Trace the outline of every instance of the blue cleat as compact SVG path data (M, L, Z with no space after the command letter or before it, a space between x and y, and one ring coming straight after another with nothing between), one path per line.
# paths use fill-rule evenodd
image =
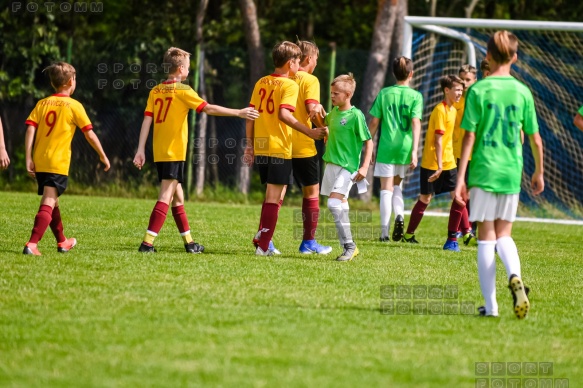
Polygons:
M460 252L459 246L457 241L453 240L447 240L444 245L443 248L443 250L447 250L456 252Z
M273 241L271 241L269 242L268 251L274 252L272 253L275 255L281 255L281 252L276 248L275 247Z
M303 240L299 248L299 252L303 254L320 254L324 255L329 253L333 250L331 246L323 246L317 243L316 240Z

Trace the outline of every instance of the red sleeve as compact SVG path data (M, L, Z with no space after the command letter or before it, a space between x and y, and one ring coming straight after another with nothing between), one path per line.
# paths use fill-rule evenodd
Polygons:
M34 128L38 128L38 124L35 122L31 120L26 120L25 123L26 125L30 125L36 127Z
M308 99L305 101L305 105L312 104L317 104L315 105L319 104L319 101L312 99Z
M292 112L296 112L295 111L296 108L294 106L286 104L281 104L280 107L280 109L284 108Z
M197 107L196 111L197 113L201 113L203 110L208 104L209 103L205 101L203 102Z
M93 128L92 124L90 124L82 128L81 129L82 132L86 132L93 129Z
M144 117L145 116L153 117L153 112L145 111L144 113Z
M445 131L440 129L438 130L437 128L434 132L435 134L444 135L445 133Z

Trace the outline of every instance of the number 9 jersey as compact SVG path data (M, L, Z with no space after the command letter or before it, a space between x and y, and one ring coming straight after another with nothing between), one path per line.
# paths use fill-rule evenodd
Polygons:
M188 138L188 130L187 119L189 110L193 109L200 114L207 104L190 86L176 81L165 81L155 86L150 92L144 114L153 118L153 148L154 162L164 162L185 161Z
M260 79L255 86L251 97L250 106L255 108L260 114L259 118L254 121L254 154L286 159L292 159L292 129L283 122L279 120L279 111L282 107L294 113L299 93L299 85L293 80L285 76L281 76L277 74L271 74Z
M461 125L462 129L475 133L475 139L469 173L468 187L478 187L485 191L501 194L516 194L520 192L523 165L522 146L520 136L521 128L529 136L539 131L534 102L531 91L521 82L510 76L491 76L472 85L466 95L465 111Z
M93 127L81 103L64 94L55 94L39 101L27 119L25 123L36 128L36 134L33 149L33 160L36 172L51 173L63 175L68 175L71 158L71 143L77 126L84 132L91 130Z

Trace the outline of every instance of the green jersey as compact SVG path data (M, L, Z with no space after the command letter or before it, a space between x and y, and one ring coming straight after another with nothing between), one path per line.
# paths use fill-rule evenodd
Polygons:
M323 160L329 163L335 164L346 169L351 173L357 172L359 166L362 147L362 143L372 138L366 123L364 115L358 108L353 106L345 111L341 111L336 107L326 116L325 122L329 129L329 135Z
M578 112L579 114L583 116L583 106L581 106Z
M411 156L413 144L412 127L411 122L413 118L421 119L423 110L423 102L421 93L403 85L396 85L382 89L376 98L369 113L373 116L381 120L381 129L376 161L381 163L390 164L407 164L411 163Z
M521 129L529 136L539 131L533 97L531 91L521 82L510 76L490 76L471 86L467 93L466 98L465 110L461 126L464 130L475 133L475 140L469 174L468 187L480 187L485 191L502 194L515 194L520 192L523 165L522 146L520 136Z

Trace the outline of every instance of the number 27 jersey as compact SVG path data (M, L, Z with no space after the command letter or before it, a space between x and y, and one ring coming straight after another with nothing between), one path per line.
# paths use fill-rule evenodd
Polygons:
M280 76L276 74L271 74L260 79L255 85L251 99L250 106L255 108L260 114L259 118L254 121L254 155L263 155L285 159L291 159L292 155L292 129L283 122L279 120L279 112L280 108L285 108L292 112L296 111L295 110L299 92L299 86L295 81L285 76Z

